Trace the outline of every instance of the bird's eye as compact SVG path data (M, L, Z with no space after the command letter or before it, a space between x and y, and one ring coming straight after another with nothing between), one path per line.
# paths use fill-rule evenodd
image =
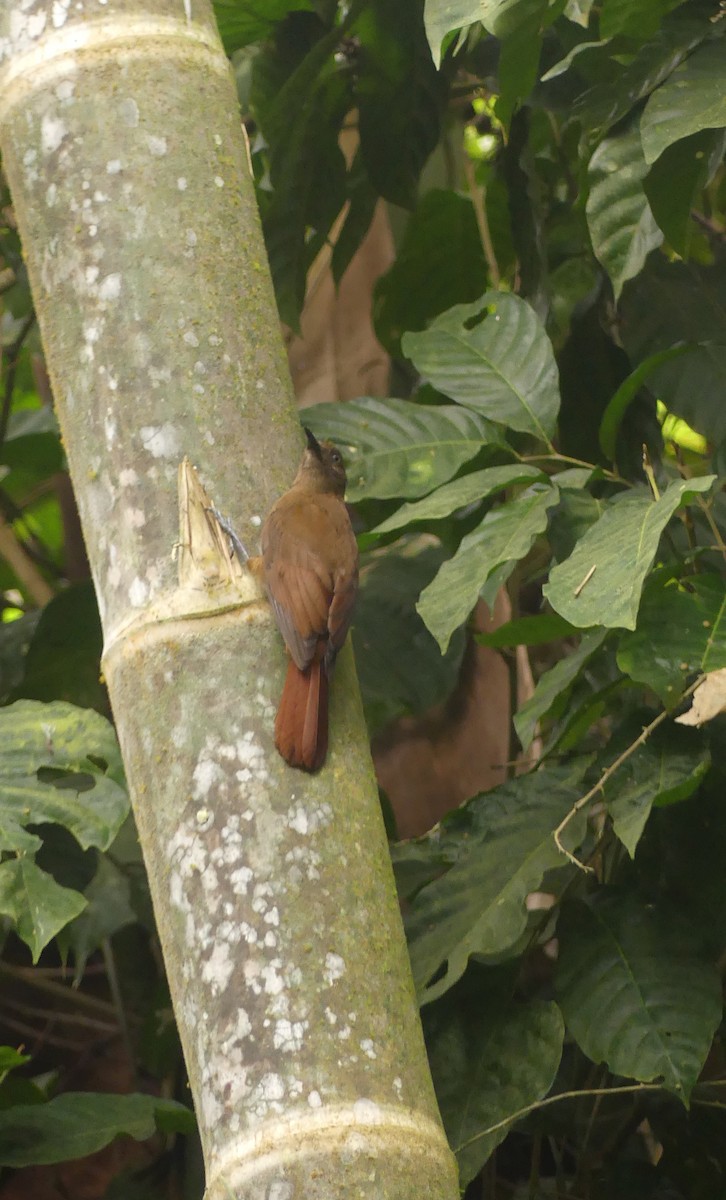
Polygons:
M331 454L331 461L336 465L340 465L342 462L342 457L338 451L333 451Z

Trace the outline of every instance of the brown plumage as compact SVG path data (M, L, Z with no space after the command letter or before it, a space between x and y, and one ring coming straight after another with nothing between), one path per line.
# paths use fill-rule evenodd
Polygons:
M289 765L311 771L321 768L326 756L328 741L328 688L336 657L346 638L358 587L358 549L344 500L346 477L340 452L329 442L319 443L307 429L308 444L292 487L275 503L264 524L261 542L266 587L276 621L291 656L275 724L275 745Z

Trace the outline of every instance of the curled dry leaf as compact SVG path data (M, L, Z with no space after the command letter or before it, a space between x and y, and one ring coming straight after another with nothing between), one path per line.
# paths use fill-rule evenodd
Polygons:
M692 706L687 712L676 718L677 723L690 726L700 726L726 710L726 667L708 674L704 680L695 691Z

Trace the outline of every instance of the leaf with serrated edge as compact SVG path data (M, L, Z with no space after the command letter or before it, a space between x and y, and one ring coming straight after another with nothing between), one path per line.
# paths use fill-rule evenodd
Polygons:
M686 1102L703 1066L722 1013L721 987L717 969L693 954L691 931L677 927L677 914L660 912L655 905L643 903L633 895L602 888L588 905L578 901L566 907L558 925L560 949L556 981L561 1005L569 1031L593 1063L605 1062L612 1073L647 1082L662 1079L664 1085Z
M304 421L317 437L330 439L340 447L346 459L348 479L347 499L353 503L366 498L419 498L447 481L486 444L499 444L502 439L501 431L484 417L457 406L433 407L395 399L362 398L345 404L323 404L304 409Z
M543 590L545 596L554 609L574 625L582 628L597 625L634 629L644 581L654 559L662 532L677 508L693 494L707 491L716 479L713 474L699 478L673 481L657 502L643 492L635 492L608 506L604 514L578 542L572 554L562 563L554 567Z
M458 305L437 317L423 333L407 333L402 340L402 348L422 376L447 396L511 428L534 436L547 444L553 434L560 403L557 368L552 345L534 310L520 298L508 293L489 291L473 304Z
M421 501L405 504L395 513L370 532L380 534L404 527L415 521L441 519L470 504L483 500L507 487L526 482L530 483L546 478L537 468L514 464L490 468L461 477L439 488Z
M578 765L539 771L513 781L469 802L467 809L474 812L476 820L454 866L448 872L421 890L412 901L406 920L413 973L422 1004L438 998L462 976L471 954L500 955L516 942L527 924L526 895L539 887L546 872L566 862L555 843L553 833L578 798L583 766ZM569 823L563 835L563 843L573 851L583 836L586 814L581 813ZM427 987L439 967L447 963L445 975ZM447 830L443 826L439 836L444 845Z
M504 564L509 564L509 574L517 561L528 553L535 538L546 528L548 511L559 499L557 488L549 487L541 491L535 489L490 511L477 528L463 538L454 556L446 562L430 585L423 590L416 608L445 653L452 632L467 619L490 575ZM499 575L499 586L504 581Z

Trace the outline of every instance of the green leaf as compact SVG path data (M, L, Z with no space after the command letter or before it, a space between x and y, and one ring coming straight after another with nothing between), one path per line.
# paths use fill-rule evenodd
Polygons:
M497 492L520 483L529 483L546 478L539 469L524 465L513 464L489 468L463 476L439 488L420 501L405 504L395 513L370 532L381 534L404 527L416 521L430 521L444 518L464 507L484 500Z
M470 1182L513 1127L506 1123L491 1133L483 1132L543 1098L551 1087L560 1063L564 1030L562 1014L552 1001L535 1000L525 1004L490 995L483 989L468 1012L457 1008L447 1014L427 1043L433 1080L448 1140L457 1156L462 1189Z
M471 954L500 955L515 944L527 925L526 895L539 887L546 871L562 866L565 861L554 841L553 833L578 798L583 766L577 764L559 768L541 770L506 784L472 800L464 807L469 822L466 838L461 841L457 861L445 874L420 890L411 903L406 920L414 979L423 1003L436 999L461 977ZM583 836L585 815L580 813L567 827L562 837L569 850L574 850ZM438 832L438 848L445 848L447 833L445 822ZM430 982L443 963L447 969L442 977Z
M499 93L495 105L495 114L506 128L510 125L512 116L522 100L528 96L536 82L542 47L543 28L548 22L548 0L519 0L517 10L518 24L502 41L498 66L498 83Z
M255 58L251 99L254 115L269 146L269 169L271 189L260 193L263 228L280 317L296 330L305 292L307 270L316 252L316 238L308 237L311 229L321 242L337 217L346 199L346 164L338 142L339 130L352 103L348 77L334 60L344 29L335 27L308 47L301 36L299 46L270 47ZM316 186L319 179L325 179L325 188ZM288 38L294 40L294 31L288 31Z
M27 652L24 677L13 697L51 702L58 700L66 701L82 708L106 709L108 704L106 689L100 678L100 661L103 639L94 586L90 580L61 590L44 606Z
M483 20L492 7L492 0L425 0L425 24L426 34L434 64L438 70L441 62L441 44L446 35L452 31Z
M643 904L635 896L602 889L587 904L576 902L566 907L558 925L560 953L556 978L560 1002L569 1031L593 1063L605 1062L612 1073L647 1082L658 1080L687 1103L711 1045L722 1011L720 977L713 966L700 960L693 951L693 931L682 928L676 914L663 912L655 904Z
M74 953L75 969L74 985L80 983L89 956L120 929L135 922L137 918L130 902L130 884L126 875L107 856L100 856L95 876L84 892L86 903L84 908L59 939L62 950L67 946Z
M677 345L648 357L627 377L614 394L608 404L601 421L599 431L599 441L604 454L612 461L615 457L618 434L625 414L649 375L662 365L684 354L693 352L697 347L689 345Z
M49 874L37 867L33 859L21 854L20 856L0 863L0 911L11 918L15 924L19 936L30 948L35 963L45 946L65 925L82 911L86 904L84 897L77 892L60 886Z
M724 68L726 64L726 43L719 39L702 45L674 70L666 82L654 92L647 104L640 123L643 152L647 163L653 163L669 145L703 129L726 127L726 95L723 88Z
M456 685L464 647L464 632L453 639L446 655L442 656L437 645L416 611L415 602L422 588L431 580L441 563L444 553L441 547L430 545L430 539L411 537L379 551L362 556L360 589L353 627L353 638L358 672L369 729L376 730L402 714L420 713L445 700Z
M726 146L726 131L703 130L669 146L652 166L644 181L644 188L652 211L669 244L682 258L688 258L693 241L700 233L691 215L693 210L701 207L703 190L722 160Z
M425 332L406 334L402 340L403 350L424 378L452 399L516 430L531 434L548 444L553 432L559 407L558 375L552 345L532 308L516 296L501 292L487 292L474 304L456 306L437 317Z
M705 492L713 485L715 475L688 480L674 480L657 502L641 491L630 492L608 507L598 522L588 530L568 559L554 567L543 591L551 606L574 625L584 627L596 625L634 629L643 585L656 553L662 532L677 508L688 501L693 494Z
M14 1168L63 1162L88 1156L112 1142L117 1136L126 1135L143 1142L158 1131L191 1133L196 1125L190 1109L179 1103L143 1094L118 1095L68 1092L57 1096L46 1104L18 1105L0 1113L0 1165Z
M603 38L610 38L620 35L643 41L654 35L658 30L663 16L672 9L678 7L685 0L604 0L600 14L600 33Z
M361 150L372 183L381 196L393 203L409 208L414 207L420 172L439 139L441 90L426 42L422 20L422 7L419 3L391 4L389 0L369 0L355 23L354 32L360 47L356 78L355 98L359 112L358 124Z
M710 672L726 666L726 601L722 577L715 574L694 576L684 585L673 579L656 580L645 590L639 611L636 629L621 636L617 656L618 667L635 681L653 689L667 706L672 707L679 702L687 677L697 671Z
M456 406L426 406L403 400L363 398L343 404L322 404L304 409L304 420L317 437L330 438L344 451L348 470L348 500L353 503L365 498L419 498L444 483L487 444L500 442L500 431L483 417Z
M669 408L716 446L726 438L726 407L720 400L726 389L726 281L721 265L701 267L693 263L668 262L660 255L653 255L639 276L624 288L620 308L622 318L620 328L624 346L632 362L636 364L653 354L681 343L693 345L693 352L655 369L650 377L648 388Z
M664 22L663 26L651 41L642 46L633 59L623 67L619 62L613 78L596 84L573 105L573 114L581 120L585 127L595 132L604 132L624 117L646 96L671 75L676 66L711 33L710 27L701 20L685 18L678 12Z
M411 215L393 265L376 284L373 311L376 332L383 344L393 352L398 351L401 337L406 330L421 331L433 317L455 304L474 301L480 295L486 267L474 210L470 199L450 190L433 189L425 194Z
M556 488L535 486L526 493L491 510L477 528L463 538L454 556L444 564L431 584L422 592L417 608L425 623L438 642L443 654L454 630L466 620L486 585L485 600L491 605L496 593L518 561L528 553L536 537L546 528L548 510L557 502L559 494ZM487 584L496 571L496 589ZM505 564L505 574L500 570Z
M84 849L92 846L107 849L130 808L125 789L112 776L121 777L121 761L115 734L109 722L92 710L83 710L62 702L44 704L33 701L20 701L0 711L0 849L22 851L38 848L38 839L24 832L23 827L47 822L59 824L70 830ZM42 770L54 771L53 781L38 777ZM108 765L107 774L95 764L99 759Z
M625 281L639 273L649 253L663 241L663 235L652 214L643 186L647 170L641 147L639 131L636 125L625 132L603 141L592 156L588 171L590 187L586 210L595 255L607 271L617 300Z
M698 731L670 725L665 734L659 730L633 753L605 784L602 790L615 833L633 858L653 805L663 806L686 799L695 791L710 764L710 755L705 738ZM619 749L625 749L616 743L594 768L602 771L617 758Z
M214 13L226 54L229 56L237 50L254 42L262 41L273 33L276 24L280 21L291 11L307 10L312 11L315 7L313 0L213 0Z
M524 750L529 748L534 738L538 721L550 710L553 705L573 684L586 664L602 644L606 635L604 631L594 630L583 636L579 646L570 652L540 677L533 693L514 716L514 724L517 735Z
M480 644L495 648L506 648L521 645L529 646L538 645L568 637L579 632L556 613L546 613L541 615L513 619L490 633L478 633L475 638Z

